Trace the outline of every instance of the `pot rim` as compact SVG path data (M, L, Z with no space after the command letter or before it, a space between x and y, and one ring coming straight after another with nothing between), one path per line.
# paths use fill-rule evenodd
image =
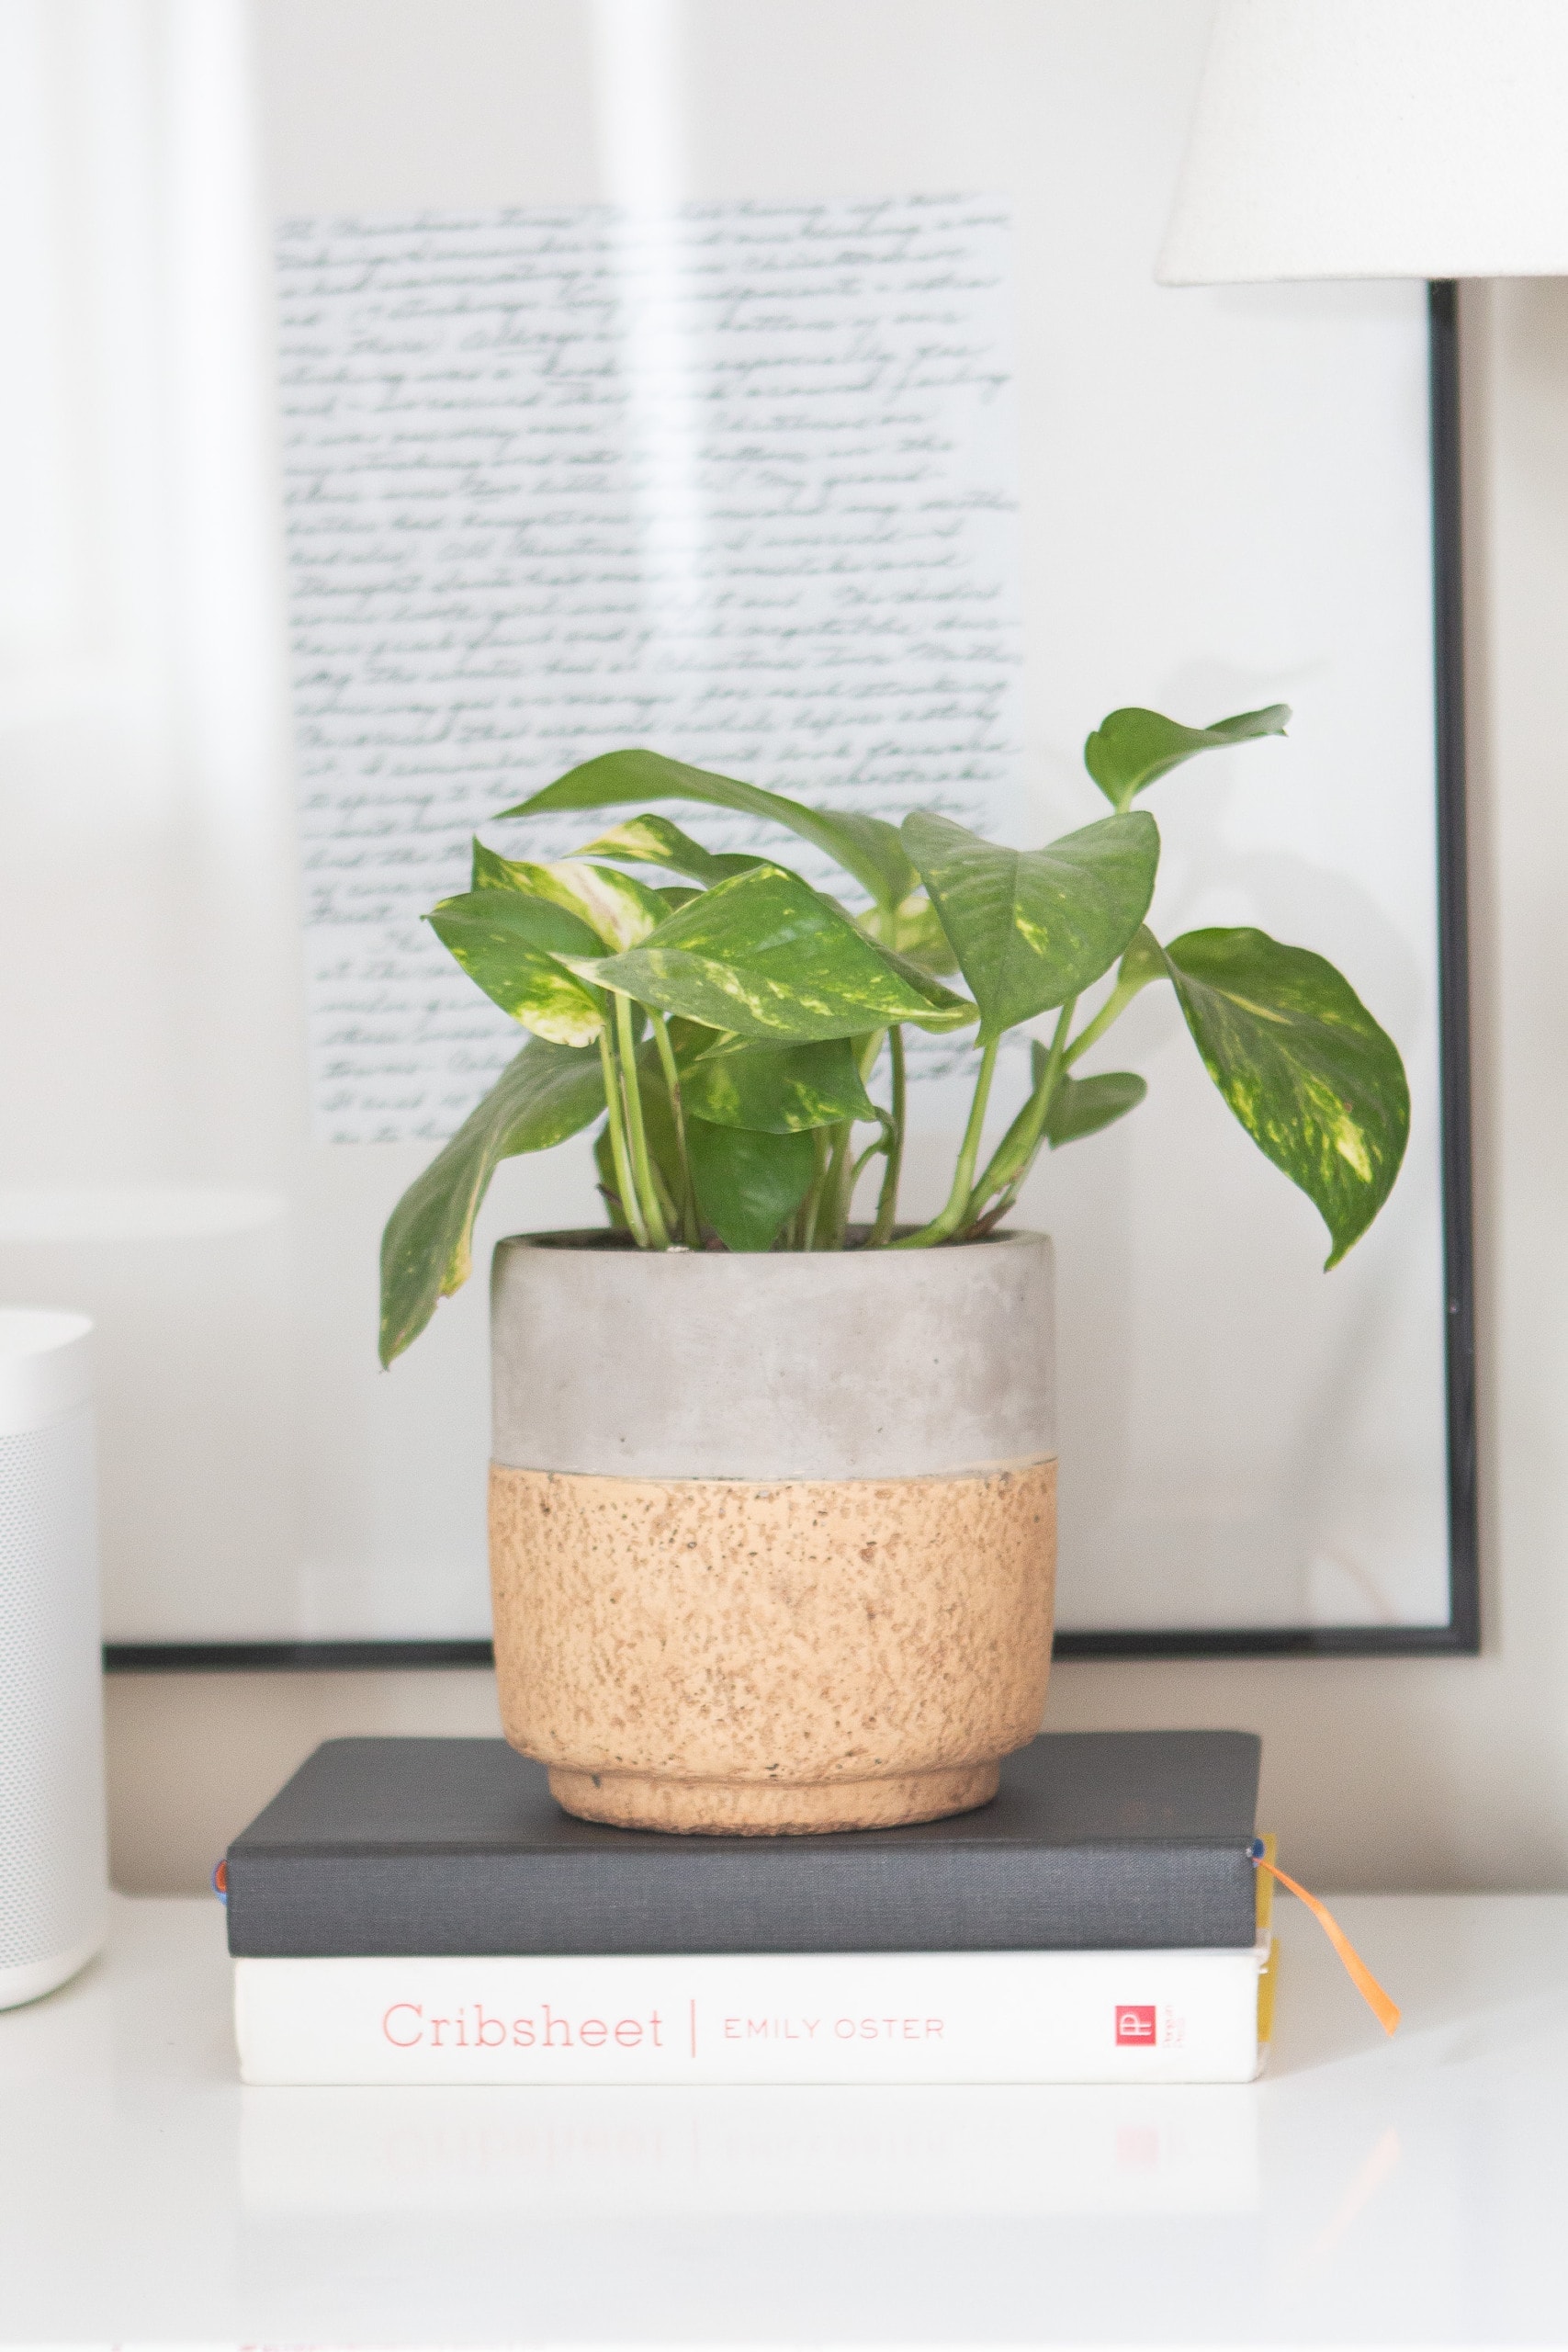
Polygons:
M494 1251L515 1249L544 1250L566 1254L609 1255L657 1264L672 1260L708 1264L752 1261L773 1265L819 1265L829 1261L846 1260L861 1265L886 1261L896 1263L910 1259L919 1263L967 1252L990 1251L998 1245L1036 1244L1052 1237L1034 1228L1002 1227L976 1239L939 1243L917 1255L884 1248L872 1252L862 1246L835 1250L787 1251L733 1251L727 1250L692 1250L677 1245L664 1250L639 1249L629 1235L609 1227L581 1227L510 1234L498 1238ZM894 1228L897 1237L910 1235L922 1229L912 1222ZM849 1233L865 1235L872 1229L868 1225L852 1225Z

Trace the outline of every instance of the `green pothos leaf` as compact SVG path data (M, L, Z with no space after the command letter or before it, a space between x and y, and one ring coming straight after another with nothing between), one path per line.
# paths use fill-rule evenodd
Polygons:
M1099 1132L1140 1104L1147 1093L1146 1080L1134 1073L1111 1071L1079 1080L1065 1073L1059 1078L1044 1121L1044 1135L1052 1149Z
M958 959L930 899L922 894L912 898L897 910L892 920L893 935L890 943L892 949L908 962L933 975L948 976L959 971Z
M509 860L488 849L476 836L473 846L473 889L512 889L546 900L579 916L587 922L603 946L615 952L635 945L661 922L668 910L660 893L612 866L597 865L581 857L547 864Z
M841 911L789 870L769 865L719 884L667 919L641 945L621 956L572 966L585 979L664 1011L761 1043L800 1043L859 1035L893 1022L931 1020L934 995L953 999L926 974L905 976Z
M950 820L929 811L916 811L904 820L903 836L979 1009L982 1043L1077 995L1107 970L1129 944L1148 909L1159 856L1158 829L1145 812L1105 819L1036 851L1021 852L993 844Z
M741 853L711 853L666 818L645 812L593 840L579 854L584 858L604 857L652 865L683 876L705 888L769 861Z
M633 801L685 800L729 808L784 828L823 850L862 884L878 905L891 909L902 903L917 883L896 827L870 816L814 809L758 786L688 765L646 749L626 749L586 762L501 816L512 819L558 809L598 808Z
M1376 1217L1395 1181L1407 1141L1410 1106L1406 1078L1398 1050L1335 967L1311 951L1280 944L1258 929L1193 931L1168 944L1164 953L1187 1023L1209 1073L1233 1113L1268 1158L1311 1198L1327 1225L1332 1245L1325 1267L1335 1266Z
M1117 810L1125 810L1138 792L1197 753L1270 735L1282 735L1292 716L1290 707L1280 704L1230 717L1202 728L1189 728L1148 708L1128 707L1112 711L1087 739L1083 756L1089 774Z
M517 887L513 864L491 849L476 835L472 837L470 889L474 891L488 888L510 888Z
M440 902L426 919L457 961L502 1010L548 1041L570 1046L583 1046L596 1039L604 1019L602 1001L562 959L593 958L601 952L601 939L580 914L526 890L488 887Z
M381 1248L380 1362L387 1367L425 1328L441 1298L457 1290L469 1276L472 1227L496 1166L505 1158L548 1148L584 1128L605 1107L601 1062L596 1048L575 1050L535 1037L529 1039L475 1110L403 1194L386 1225Z
M764 1133L714 1124L694 1116L687 1123L688 1150L699 1215L731 1251L767 1251L807 1193L816 1169L816 1150L810 1133Z
M847 1120L871 1121L876 1115L862 1080L854 1046L847 1039L775 1047L731 1038L709 1050L682 1072L681 1091L684 1104L694 1116L722 1125L780 1134L802 1131Z

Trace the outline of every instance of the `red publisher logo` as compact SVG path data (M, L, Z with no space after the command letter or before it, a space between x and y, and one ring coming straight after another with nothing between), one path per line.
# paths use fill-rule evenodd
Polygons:
M1115 2011L1115 2041L1118 2046L1150 2046L1156 2042L1156 2007L1153 2005L1119 2005Z

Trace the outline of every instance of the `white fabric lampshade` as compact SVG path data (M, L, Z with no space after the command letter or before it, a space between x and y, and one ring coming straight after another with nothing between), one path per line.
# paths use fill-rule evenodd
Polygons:
M1568 0L1220 0L1183 170L1156 275L1167 285L1361 277L1435 278L1568 275Z

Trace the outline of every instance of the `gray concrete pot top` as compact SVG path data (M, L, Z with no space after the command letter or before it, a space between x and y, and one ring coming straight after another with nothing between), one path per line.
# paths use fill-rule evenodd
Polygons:
M842 1479L940 1476L1055 1456L1054 1252L1045 1236L1006 1232L972 1244L910 1251L741 1254L636 1251L598 1232L505 1238L495 1249L491 1282L493 1459L513 1468L652 1478Z

